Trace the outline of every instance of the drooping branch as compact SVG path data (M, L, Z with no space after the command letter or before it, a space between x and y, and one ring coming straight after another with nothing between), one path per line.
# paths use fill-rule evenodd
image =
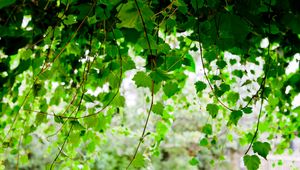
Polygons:
M154 80L152 80L151 83L151 100L149 109L147 114L147 118L145 122L141 136L139 140L139 142L134 152L133 156L130 161L126 168L126 170L129 169L129 168L135 159L140 147L141 143L142 143L145 136L145 133L148 125L149 119L151 114L154 101ZM151 48L151 45L148 37L147 30L142 14L138 4L137 0L135 0L135 3L139 14L143 25L143 27L147 41L150 52L151 55L153 56ZM153 70L153 67L150 68Z

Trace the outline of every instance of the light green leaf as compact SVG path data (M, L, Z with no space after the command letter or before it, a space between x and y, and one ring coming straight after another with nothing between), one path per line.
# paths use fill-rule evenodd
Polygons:
M133 78L133 80L134 80L137 87L147 87L151 90L152 81L150 77L144 72L140 72L142 71L138 72L137 72Z
M111 103L111 105L115 106L116 107L124 107L125 103L125 97L120 95L121 94L117 94L114 99Z
M76 21L77 17L74 15L68 15L66 19L63 21L65 23L63 24L70 25L77 23L77 19Z
M217 116L219 108L216 104L208 104L206 107L206 109L212 117L213 118L215 118Z
M254 155L245 155L243 158L244 163L248 170L256 170L258 169L260 164L260 160L258 156Z
M132 163L132 166L136 168L141 168L145 166L145 159L143 155L144 154L138 153L137 154L135 158Z
M256 141L258 142L254 142L252 147L254 152L254 153L258 153L261 156L266 159L268 154L271 149L271 147L269 143L267 142L262 142Z
M199 161L197 158L193 157L193 158L189 160L189 164L194 166L198 165Z
M207 139L208 138L203 138L202 140L201 138L199 145L202 146L207 146L209 143Z

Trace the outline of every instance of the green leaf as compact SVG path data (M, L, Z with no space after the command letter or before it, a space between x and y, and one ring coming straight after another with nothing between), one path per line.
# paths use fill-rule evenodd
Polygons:
M111 103L112 106L119 107L124 107L125 103L125 97L120 95L119 92L115 97Z
M207 139L208 138L202 138L199 143L200 146L207 146L209 143Z
M138 153L137 154L135 158L132 163L132 166L136 168L141 168L145 166L145 159L143 155L144 154Z
M138 30L142 30L141 25L139 25L139 15L135 4L134 1L129 1L125 4L122 4L122 6L120 6L120 10L117 16L121 22L117 24L118 27L133 28L137 29Z
M168 131L168 126L164 123L162 122L158 122L156 125L156 130L158 139L157 140L159 141L165 138L165 136Z
M73 125L74 129L80 130L84 130L86 128L80 124L77 120L72 120L69 122Z
M218 60L216 63L216 65L220 68L218 69L222 69L226 67L227 63L223 60Z
M238 122L241 117L242 117L243 113L243 112L239 110L236 110L232 111L229 117L229 120L227 124L228 126L232 124L237 125Z
M242 70L235 70L231 73L234 75L240 78L242 78L244 73L243 72Z
M169 98L171 97L179 91L178 85L175 83L168 82L163 88L163 90L167 97Z
M199 161L197 158L193 157L193 158L189 160L189 164L193 166L194 166L198 165Z
M297 107L292 110L293 111L291 112L300 113L300 106Z
M64 24L69 25L71 25L77 23L77 19L76 21L77 17L74 15L68 15L66 19L64 20Z
M258 156L254 155L245 155L243 158L244 163L248 170L256 170L258 169L260 164L260 160Z
M193 7L195 11L196 11L201 8L202 8L204 4L204 0L191 0L192 7Z
M58 123L64 123L63 117L62 119L60 116L54 116L54 121Z
M9 6L15 3L16 0L0 0L0 9L4 8L5 7Z
M155 114L162 115L163 115L164 106L161 102L157 102L157 103L153 105L152 110Z
M227 97L228 103L236 104L240 96L238 95L240 94L232 91L228 93Z
M197 93L202 92L207 86L204 82L200 81L198 81L194 84L196 89Z
M241 85L244 86L252 83L252 81L248 79L249 80L247 80Z
M168 73L164 71L159 69L155 69L157 70L151 72L150 75L150 76L152 79L153 81L154 79L155 83L159 83L163 81L169 80L171 77L167 74Z
M212 125L210 124L205 124L203 128L202 127L202 132L206 134L207 135L211 135L212 133Z
M185 65L189 67L187 69L192 72L195 72L196 66L195 62L193 58L190 54L186 54L184 59L183 62L184 66Z
M133 82L134 80L136 85L138 87L147 87L151 90L152 81L150 77L144 72L140 72L142 71L138 72L137 72L133 78Z
M252 113L252 108L251 107L247 107L241 110L246 114L248 114Z
M213 50L214 51L209 51L204 53L204 56L203 56L208 63L210 63L217 58L217 55L215 51Z
M256 141L258 142L254 142L252 147L255 154L256 153L257 153L264 158L267 159L267 154L268 156L270 149L271 151L271 147L269 143L268 142L264 142Z
M120 28L122 27L127 28L133 28L139 31L143 30L139 12L134 1L129 1L125 4L120 5L118 10L120 10L117 16L121 22L116 25ZM147 29L152 29L153 27L153 23L151 23L151 18L154 14L147 4L139 3L139 7L143 17L144 21L147 26Z
M206 109L212 117L212 118L216 118L216 117L218 113L219 107L215 104L208 104L206 107Z
M223 82L220 86L220 89L224 92L225 92L230 90L230 86L228 84L224 83Z

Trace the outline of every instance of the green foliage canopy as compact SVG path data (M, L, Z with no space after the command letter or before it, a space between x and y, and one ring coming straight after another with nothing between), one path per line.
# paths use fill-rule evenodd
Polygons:
M146 88L150 91L147 118L140 140L134 155L128 156L128 168L131 163L137 168L144 166L145 160L139 148L147 135L146 131L151 111L162 118L156 125L155 142L157 146L163 141L171 125L172 119L163 102L154 100L155 95L162 95L165 100L175 100L174 96L181 94L187 78L186 71L195 72L199 67L195 61L200 59L205 79L195 82L195 96L199 97L208 92L211 100L202 111L210 115L216 121L227 122L227 126L240 126L238 121L248 114L257 114L258 118L253 131L249 132L251 137L247 142L249 147L245 154L253 147L254 155L244 157L244 163L248 169L257 169L260 163L259 156L266 158L271 149L270 143L259 141L259 132L268 131L270 141L277 135L281 135L283 143L287 143L300 134L299 109L293 108L292 102L300 91L300 70L286 74L285 69L300 49L300 5L298 0L281 1L277 0L190 0L158 1L130 0L126 1L112 0L83 1L79 0L28 0L22 1L0 0L0 111L1 161L7 161L3 155L11 154L22 160L20 166L27 163L30 156L25 147L32 142L31 136L45 123L50 127L44 131L49 134L54 132L54 127L62 126L56 133L55 146L59 148L52 160L48 162L48 168L67 166L69 161L80 165L80 158L76 158L76 148L83 144L92 143L97 140L97 134L105 132L110 127L110 123L116 112L124 107L126 99L120 92L121 85L127 71L136 71L133 80L138 88ZM229 70L229 66L237 64L245 66L249 63L259 65L259 59L263 64L263 72L258 79L248 79L249 75L258 74L256 70L241 69ZM207 136L213 136L215 132L211 124L205 124L202 131L206 137L198 140L200 146L209 146L213 141ZM244 97L236 90L238 80L244 80L242 87L258 84L259 88ZM87 93L88 90L95 90L108 84L110 88L96 96ZM178 40L178 47L172 48L166 38L175 35ZM135 56L141 56L147 63L141 68L136 67ZM225 52L240 56L240 60L232 59L227 63ZM274 128L260 128L260 121L269 122ZM282 153L285 147L281 146L273 148L275 153ZM261 46L261 41L267 38L267 48ZM89 154L97 152L91 145L88 150ZM190 164L197 165L199 160L192 158ZM258 113L252 109L257 103L260 108ZM191 56L191 52L197 53L196 59ZM54 107L61 108L56 112L52 112ZM179 33L191 32L183 37ZM87 104L94 104L91 109ZM176 107L176 103L169 107ZM70 160L70 155L75 157Z

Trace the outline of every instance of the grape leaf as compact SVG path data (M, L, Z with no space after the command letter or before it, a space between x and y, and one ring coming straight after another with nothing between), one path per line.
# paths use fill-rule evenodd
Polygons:
M179 91L178 85L175 83L167 83L163 88L163 90L166 95L166 96L171 97L172 96Z
M203 128L202 127L202 132L208 135L211 135L212 133L212 125L210 124L205 124Z
M198 81L194 84L196 89L197 93L202 92L207 86L204 82L200 81Z
M258 169L260 164L260 160L258 156L254 155L245 155L243 158L244 163L248 170L256 170Z
M133 78L133 80L134 80L137 87L149 87L147 88L151 89L152 80L151 79L145 72L138 71L140 72L137 72Z
M189 164L194 166L198 165L199 162L197 158L193 157L193 158L189 160Z
M137 168L141 168L145 166L145 160L144 156L140 153L138 153L132 163L133 167Z
M228 102L233 104L237 104L236 103L238 100L240 96L238 95L240 94L232 91L228 93L227 98Z
M199 145L202 146L207 146L209 144L207 138L204 138L200 140Z
M206 109L212 117L213 118L215 118L217 116L219 108L216 104L208 104L206 107Z
M246 114L248 114L252 113L252 108L251 107L247 107L241 110Z
M258 142L254 142L252 147L254 152L254 153L258 153L261 156L266 159L266 158L268 154L271 149L271 147L269 143L267 142L262 142L256 141Z
M153 105L152 110L155 114L162 115L163 114L164 106L161 102L157 102L157 103Z
M229 117L229 120L227 124L228 126L232 124L233 124L237 125L238 122L241 117L242 117L243 113L243 112L239 110L235 110L233 111L232 111Z

